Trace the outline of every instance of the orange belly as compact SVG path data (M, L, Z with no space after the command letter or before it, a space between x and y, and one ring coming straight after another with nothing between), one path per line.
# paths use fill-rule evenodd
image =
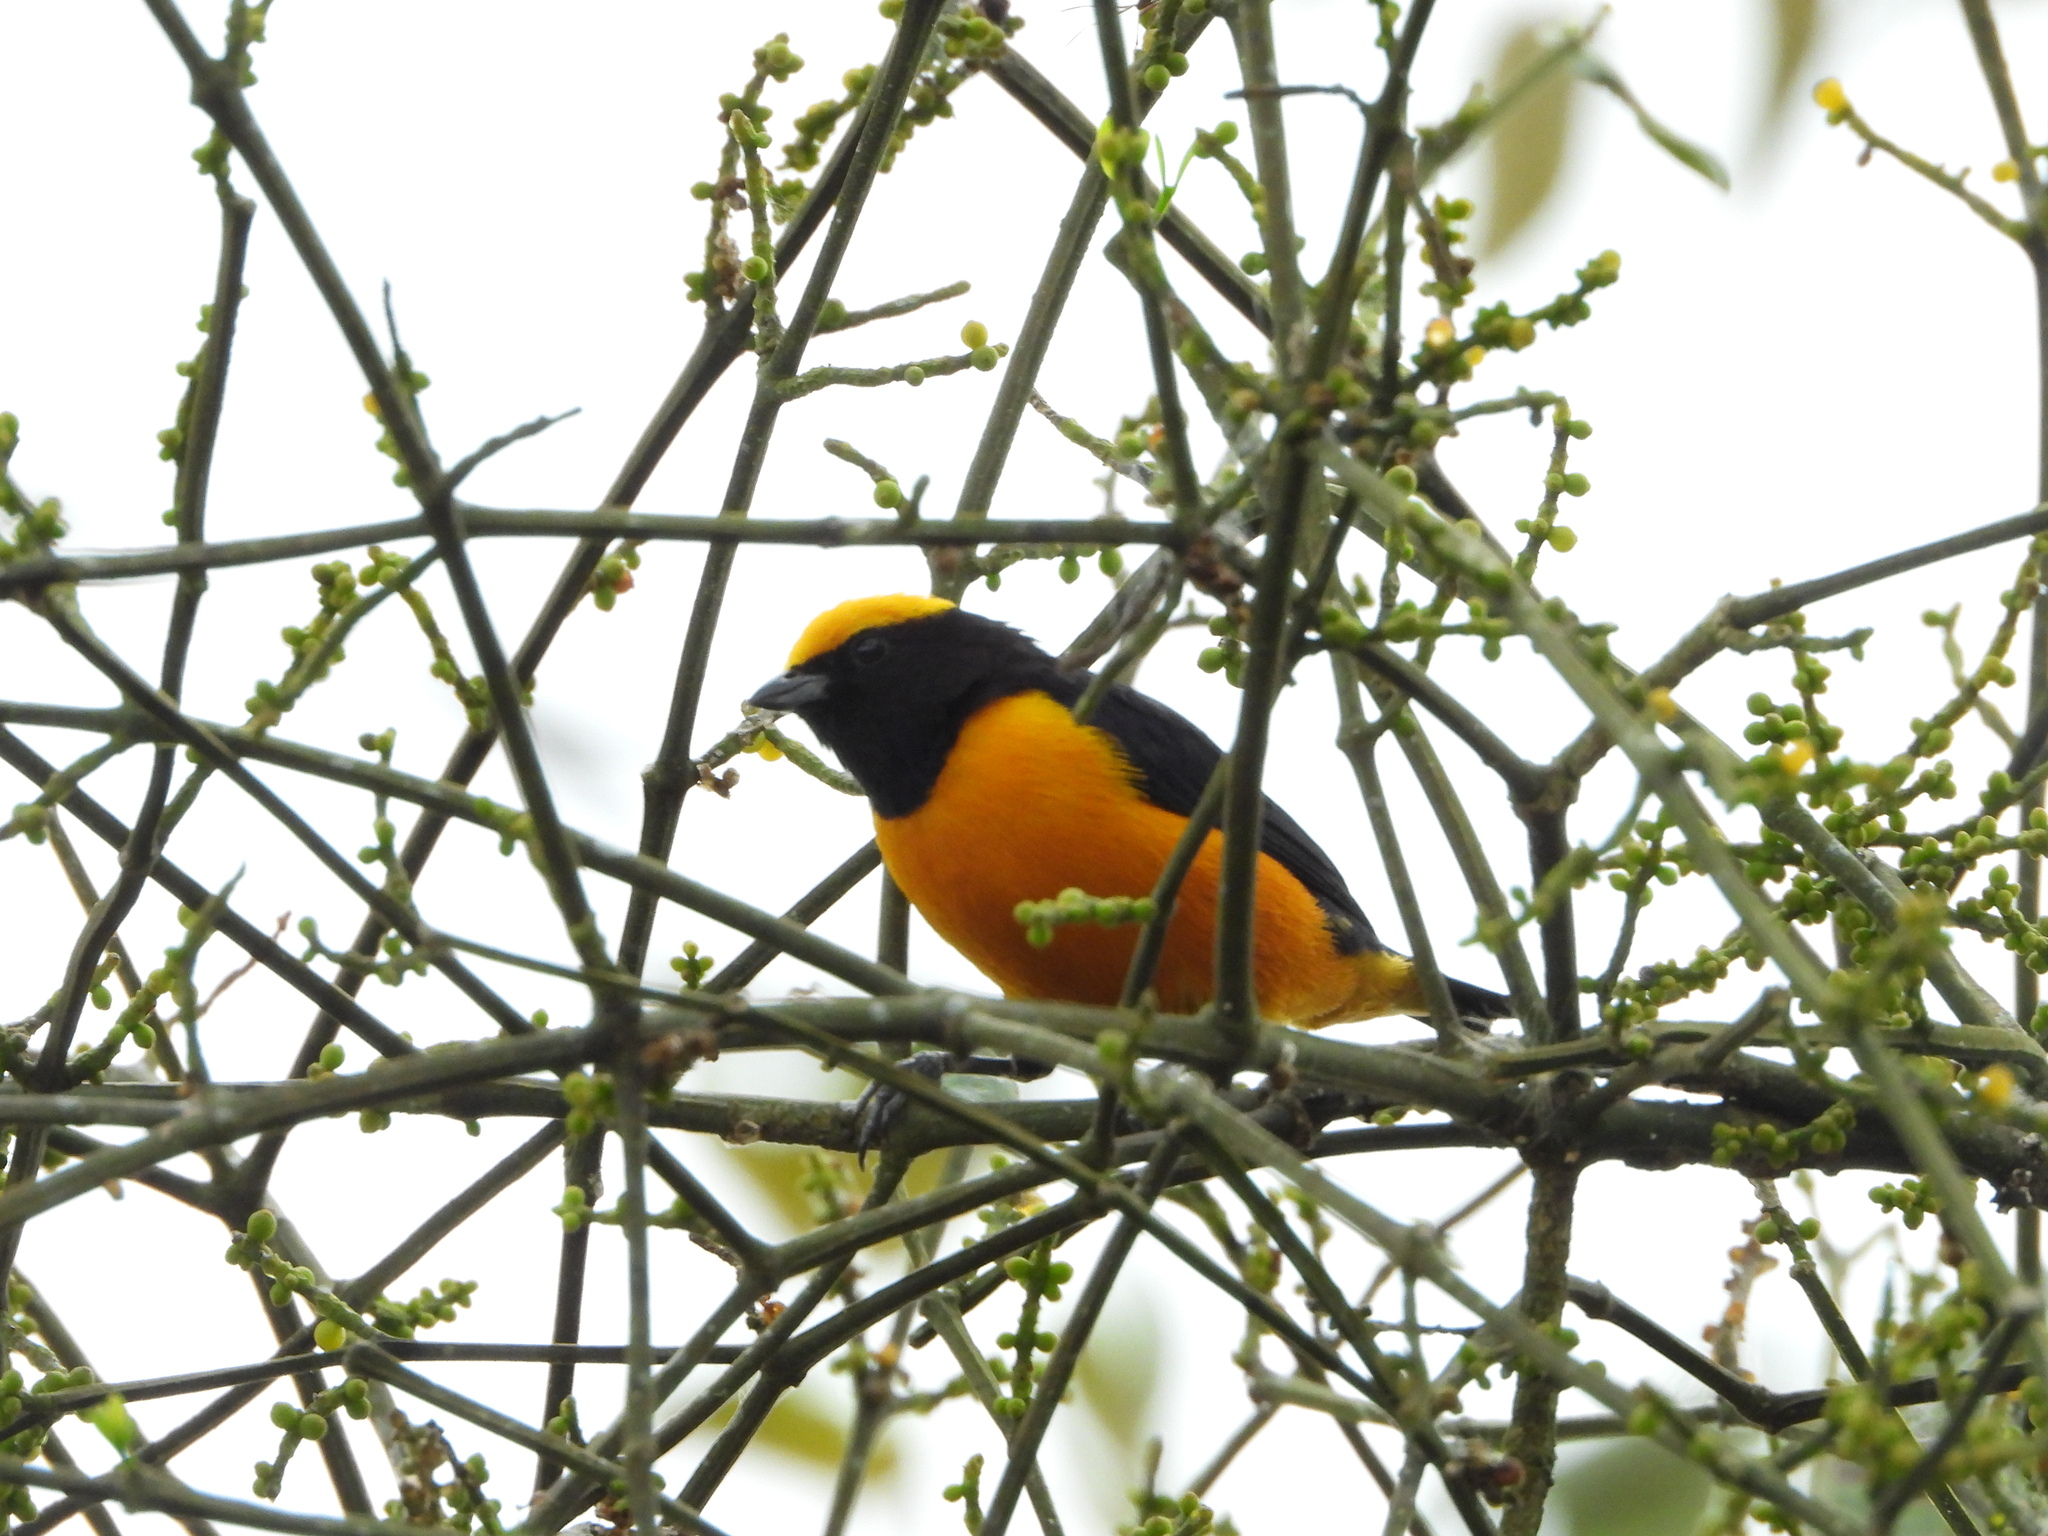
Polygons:
M927 802L907 817L876 820L878 845L890 873L934 929L1009 995L1114 1006L1120 995L1139 929L1062 924L1044 949L1031 945L1013 913L1019 901L1050 899L1071 886L1097 897L1148 895L1185 827L1187 819L1145 802L1113 737L1075 724L1064 705L1035 691L991 703L967 721ZM1253 968L1260 1010L1268 1019L1310 1026L1422 1007L1409 962L1386 952L1339 955L1321 909L1301 883L1271 856L1260 856ZM1212 998L1214 933L1222 838L1212 831L1184 880L1153 983L1163 1011L1192 1013Z

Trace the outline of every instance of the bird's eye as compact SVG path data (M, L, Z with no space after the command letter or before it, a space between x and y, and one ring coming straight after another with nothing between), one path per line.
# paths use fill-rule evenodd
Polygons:
M857 665L866 666L875 664L887 654L888 644L882 637L872 634L865 634L856 638L849 647L849 656Z

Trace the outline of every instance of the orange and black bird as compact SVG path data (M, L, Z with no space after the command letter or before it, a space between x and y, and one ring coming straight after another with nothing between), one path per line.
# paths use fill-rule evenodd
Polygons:
M884 865L925 920L1011 997L1116 1005L1138 936L1133 926L1060 925L1049 944L1033 944L1015 909L1075 887L1097 898L1150 894L1206 787L1222 751L1185 717L1126 685L1109 686L1086 725L1070 714L1090 678L1061 670L1054 658L1017 630L937 598L891 594L847 601L817 616L794 646L786 672L752 696L755 708L797 713L868 795ZM1332 861L1290 815L1266 800L1256 890L1254 980L1263 1017L1310 1028L1351 1020L1428 1011L1414 966L1381 943ZM1222 837L1212 830L1183 881L1152 983L1162 1011L1190 1014L1211 1000ZM1475 1022L1507 1015L1507 999L1464 982L1449 983L1459 1013Z

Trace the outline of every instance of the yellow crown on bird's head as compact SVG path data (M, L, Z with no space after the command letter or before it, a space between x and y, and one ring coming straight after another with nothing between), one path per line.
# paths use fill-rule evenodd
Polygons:
M943 598L897 593L847 600L825 611L812 620L791 650L787 664L792 669L835 649L861 631L924 617L951 609L955 604Z

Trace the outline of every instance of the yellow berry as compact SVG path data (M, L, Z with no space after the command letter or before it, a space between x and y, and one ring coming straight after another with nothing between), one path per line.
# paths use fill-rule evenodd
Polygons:
M1820 81L1814 88L1813 99L1818 106L1831 113L1845 110L1849 104L1844 90L1838 79L1831 77Z

